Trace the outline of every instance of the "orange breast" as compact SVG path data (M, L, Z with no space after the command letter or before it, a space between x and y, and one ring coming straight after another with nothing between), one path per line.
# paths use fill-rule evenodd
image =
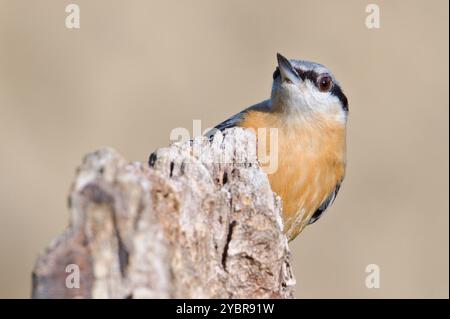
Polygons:
M272 189L282 198L283 206L284 231L290 241L300 233L316 210L335 188L336 184L343 179L345 170L345 124L315 117L314 121L300 120L295 123L284 121L280 114L255 111L250 111L245 117L240 126L257 130L257 128L278 128L278 168L272 173L268 174ZM269 136L266 147L269 148Z

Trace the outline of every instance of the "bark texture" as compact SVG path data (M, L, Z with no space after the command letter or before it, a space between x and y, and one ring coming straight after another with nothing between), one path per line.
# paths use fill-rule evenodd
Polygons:
M295 282L290 265L290 255L287 240L282 231L281 206L279 198L272 192L266 175L260 168L254 156L255 135L235 127L224 134L218 133L212 139L198 138L186 143L175 143L152 154L149 163L129 163L113 149L102 149L86 156L78 170L69 195L70 223L66 230L54 240L37 261L33 273L32 297L38 298L292 298Z

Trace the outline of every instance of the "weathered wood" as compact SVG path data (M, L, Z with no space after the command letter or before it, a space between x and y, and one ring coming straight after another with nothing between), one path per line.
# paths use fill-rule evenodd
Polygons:
M211 141L205 138L197 138L193 142L179 143L157 150L151 158L152 167L142 163L128 163L112 149L102 149L86 156L77 173L69 195L70 225L37 260L33 273L33 298L289 298L293 296L295 281L290 265L290 256L287 240L282 231L281 203L271 190L267 177L260 168L251 150L255 148L255 135L238 128L226 131L225 136L218 132ZM68 288L66 267L71 264L80 269L80 288Z

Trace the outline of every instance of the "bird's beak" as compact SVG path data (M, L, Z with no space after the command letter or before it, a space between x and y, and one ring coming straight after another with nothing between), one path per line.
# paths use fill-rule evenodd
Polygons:
M287 59L283 56L281 54L277 53L278 66L280 71L281 77L283 81L287 81L293 83L293 84L297 84L301 82L301 79L296 71L288 59Z

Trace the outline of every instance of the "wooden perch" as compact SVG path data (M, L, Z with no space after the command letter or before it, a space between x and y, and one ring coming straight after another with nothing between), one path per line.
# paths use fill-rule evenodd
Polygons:
M225 135L217 133L211 141L202 137L186 143L179 143L157 150L151 157L151 167L146 163L128 163L113 149L102 149L86 156L78 170L69 195L70 225L37 260L33 273L32 298L292 298L295 283L290 264L290 254L286 238L282 232L281 205L279 198L272 192L267 177L249 151L255 148L255 135L239 128L226 130Z

